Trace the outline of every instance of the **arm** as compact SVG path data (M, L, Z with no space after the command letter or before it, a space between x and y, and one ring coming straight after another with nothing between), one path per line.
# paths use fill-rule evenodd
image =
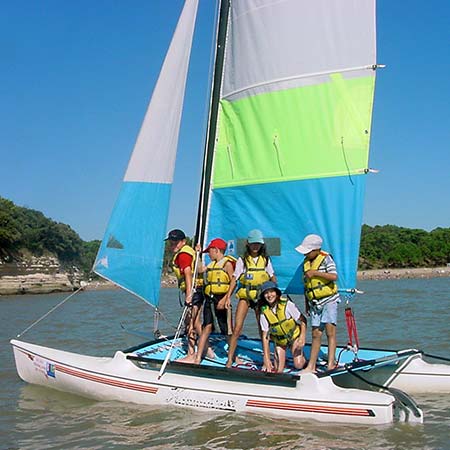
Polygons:
M263 331L262 334L262 341L264 360L263 366L262 370L265 371L271 372L273 371L273 367L270 356L269 335L268 331Z
M217 306L218 309L229 309L230 305L230 299L232 292L228 295L230 291L231 285L234 279L234 281L236 285L236 281L233 276L234 271L232 263L229 261L227 261L224 267L224 269L228 275L228 276L230 280L230 286L228 291L222 298L218 303Z
M318 270L309 270L305 273L305 277L309 278L318 277L322 278L328 281L336 281L338 278L337 274L335 273L322 272Z
M183 272L186 286L185 297L185 301L187 305L191 305L192 299L192 285L193 287L192 280L192 271L190 266L189 266L185 268Z
M306 340L307 321L306 317L302 314L300 316L300 323L301 333L299 338L300 340L300 346L303 347L305 346Z
M231 296L233 293L237 284L237 281L234 275L233 276L232 274L229 288L223 299L224 300L224 304L226 309L229 309L231 302Z

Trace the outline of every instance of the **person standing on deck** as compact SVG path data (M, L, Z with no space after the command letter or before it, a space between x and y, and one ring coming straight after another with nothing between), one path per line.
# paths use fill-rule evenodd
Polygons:
M262 285L260 299L260 322L264 360L264 367L266 371L271 372L275 369L275 372L281 373L284 371L286 359L286 350L289 346L293 359L294 367L301 370L305 365L306 361L303 353L303 349L305 344L306 326L306 317L301 313L293 302L287 298L283 297L280 290L275 283L271 281L267 281ZM275 367L273 367L270 355L270 347L269 338L275 343Z
M193 355L195 352L195 347L196 337L200 335L201 331L200 311L204 301L203 290L203 278L197 273L196 280L193 279L196 256L195 250L186 243L186 234L181 230L175 229L170 231L166 240L170 241L170 248L174 255L172 261L172 266L178 282L178 287L185 297L185 306L189 308L186 318L186 333L188 337L188 355ZM193 290L194 282L195 281L195 288Z
M231 303L231 296L235 289L239 280L239 288L237 292L238 302L235 318L235 326L229 342L228 359L225 367L231 367L234 361L237 344L238 339L242 331L244 322L248 312L249 308L254 310L259 330L259 311L257 306L262 284L270 280L276 283L276 277L269 257L266 253L266 249L263 235L260 230L254 229L249 232L247 239L246 250L244 255L239 257L237 261L235 270L232 277L225 301L228 309Z
M217 238L210 241L208 246L202 253L208 253L211 262L205 267L201 267L200 270L203 274L205 302L203 312L203 322L202 331L199 339L196 353L180 360L180 362L191 362L200 364L207 349L209 336L214 329L214 316L219 326L222 335L228 336L232 335L231 305L226 303L226 295L234 272L235 258L224 254L228 244L222 239Z
M336 354L336 334L337 312L339 300L338 287L336 282L338 278L335 262L330 254L321 250L323 240L319 235L311 234L306 236L301 244L294 249L304 255L303 268L306 311L311 317L312 337L311 352L309 362L303 373L315 372L317 360L320 350L323 331L326 330L328 345L328 370L334 369L336 365L335 352Z

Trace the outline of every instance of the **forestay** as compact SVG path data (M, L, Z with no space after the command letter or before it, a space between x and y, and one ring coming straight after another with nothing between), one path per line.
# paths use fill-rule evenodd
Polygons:
M251 228L261 228L266 237L281 238L281 255L273 258L281 288L293 293L303 292L299 268L302 258L294 249L306 234L319 233L324 239L323 247L332 253L337 263L341 289L355 288L365 179L367 171L376 59L375 36L375 0L253 0L231 2L216 142L214 152L207 238L222 237L236 250L236 239L244 237Z
M94 266L95 272L105 278L110 280L156 306L159 301L160 280L163 252L164 236L166 229L170 195L176 155L181 115L198 0L187 0L184 7L158 79L125 175L121 189L112 214Z

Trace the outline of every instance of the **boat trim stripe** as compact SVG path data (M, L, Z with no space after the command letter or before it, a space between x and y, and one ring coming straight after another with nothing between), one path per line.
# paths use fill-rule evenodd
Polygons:
M159 389L152 386L145 386L121 381L114 379L107 378L72 369L68 367L62 366L58 364L55 367L56 370L71 376L73 376L95 382L121 388L156 394Z
M254 400L249 400L245 403L247 407L261 408L294 411L310 412L314 413L331 414L344 415L357 416L374 417L375 415L374 411L369 409L347 408L338 408L334 407L313 405L266 401Z

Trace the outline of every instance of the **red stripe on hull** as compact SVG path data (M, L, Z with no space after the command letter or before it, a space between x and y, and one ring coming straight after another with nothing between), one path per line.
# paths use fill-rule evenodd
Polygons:
M59 365L56 365L55 368L57 371L73 376L95 382L112 386L127 389L144 392L155 394L157 393L158 390L159 389L151 386L144 386L118 380L103 377L80 371L63 366Z
M253 400L247 400L246 406L250 407L272 409L309 412L328 414L348 415L355 416L374 416L374 414L371 410L354 408L342 408L323 406L319 406L303 404L299 404L276 402Z

